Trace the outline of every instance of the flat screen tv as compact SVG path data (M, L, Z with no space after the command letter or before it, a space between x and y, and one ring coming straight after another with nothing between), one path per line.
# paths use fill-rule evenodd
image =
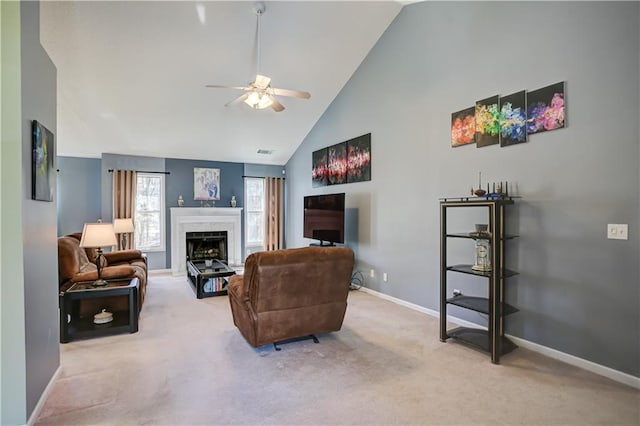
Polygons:
M320 241L320 245L334 245L334 243L344 243L345 203L345 193L339 193L335 194L327 194L307 196L304 197L304 237Z

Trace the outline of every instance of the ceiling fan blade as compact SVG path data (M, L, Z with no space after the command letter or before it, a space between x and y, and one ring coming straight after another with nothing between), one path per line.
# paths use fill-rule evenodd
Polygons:
M283 111L285 108L276 98L270 95L269 96L272 101L272 103L271 107L272 107L274 111L279 112Z
M287 89L271 88L272 93L276 95L283 96L300 98L305 99L309 99L310 97L310 93L303 91L293 90Z
M253 90L249 87L243 86L234 86L216 85L207 85L204 87L211 88L223 88L232 89L243 90L247 91L248 90Z
M238 103L240 103L247 99L249 97L250 93L245 93L237 98L225 104L225 106L229 106L234 105Z
M258 74L256 77L256 82L255 80L254 84L256 87L261 89L265 89L269 86L271 78L269 77Z

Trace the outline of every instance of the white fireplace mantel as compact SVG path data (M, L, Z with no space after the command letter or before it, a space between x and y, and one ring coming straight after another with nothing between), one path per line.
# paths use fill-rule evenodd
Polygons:
M242 208L220 207L202 207L198 208L182 207L171 207L171 270L174 275L180 275L186 273L186 232L200 232L227 231L228 261L230 266L237 266L242 264L241 251L242 239L241 216Z

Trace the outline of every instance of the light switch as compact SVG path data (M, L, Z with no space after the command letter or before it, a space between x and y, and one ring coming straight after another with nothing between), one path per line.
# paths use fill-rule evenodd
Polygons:
M628 240L628 224L608 224L607 229L607 238L610 239Z

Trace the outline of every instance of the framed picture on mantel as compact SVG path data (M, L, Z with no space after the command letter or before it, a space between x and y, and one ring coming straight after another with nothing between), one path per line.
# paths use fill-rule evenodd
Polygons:
M216 168L194 168L194 200L220 200L220 169Z

